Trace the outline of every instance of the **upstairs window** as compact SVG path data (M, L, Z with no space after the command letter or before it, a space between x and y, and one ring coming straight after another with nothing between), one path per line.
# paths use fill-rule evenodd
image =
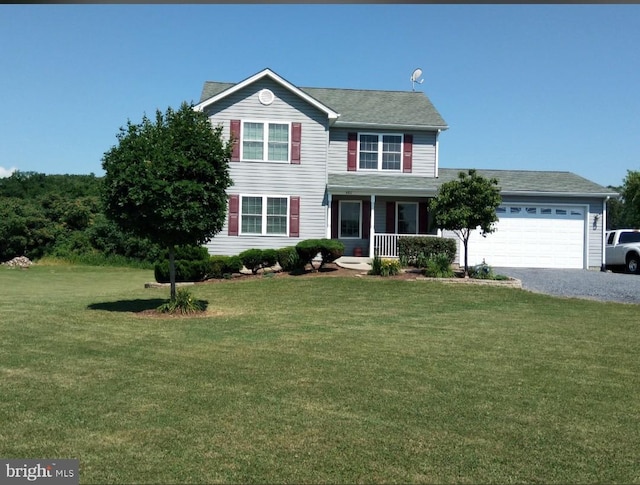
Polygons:
M256 161L275 161L288 162L290 159L289 153L290 141L290 125L285 123L250 122L244 121L242 128L242 159Z
M403 135L379 134L364 134L359 134L358 151L358 168L361 170L379 170L400 171L402 167L402 157Z

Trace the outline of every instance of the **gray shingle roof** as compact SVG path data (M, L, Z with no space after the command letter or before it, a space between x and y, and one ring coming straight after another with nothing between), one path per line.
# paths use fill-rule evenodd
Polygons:
M325 105L340 113L339 123L358 123L388 125L411 125L447 129L447 124L425 94L421 92L342 89L321 88L299 88Z
M617 196L615 192L570 172L541 171L499 170L477 169L477 173L485 177L497 179L503 195L548 195L574 197L592 196L596 197ZM351 191L355 193L378 193L383 194L398 193L430 195L435 194L441 184L456 179L460 171L467 172L467 169L459 169L439 168L439 178L387 174L339 173L329 173L328 178L328 186L330 191Z
M388 125L409 126L446 129L447 124L425 94L421 92L369 90L300 87L299 89L312 97L324 105L339 113L338 124L342 123ZM201 93L200 103L234 86L232 83L206 82Z
M204 101L219 94L225 90L230 88L234 86L234 83L211 82L209 81L204 83L203 89L201 93L200 102Z

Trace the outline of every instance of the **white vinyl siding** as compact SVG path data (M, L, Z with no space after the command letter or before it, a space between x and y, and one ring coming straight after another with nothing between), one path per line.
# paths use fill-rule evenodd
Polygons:
M417 176L436 177L436 132L416 132L408 131L407 134L413 134L412 170L410 174L403 174L401 168L396 171L384 171L384 173L393 173L403 177ZM348 133L358 131L353 129L340 128L338 129L332 129L329 135L329 144L328 169L329 173L347 173ZM397 132L392 133L380 132L380 134L397 135ZM363 170L358 167L360 159L356 160L357 170ZM402 159L400 158L400 166Z
M278 248L296 245L300 240L326 237L327 211L323 203L325 196L328 129L326 115L275 82L265 78L237 92L204 109L213 126L223 125L223 138L229 139L231 119L244 122L254 121L288 125L302 123L301 155L302 163L296 164L271 162L267 163L254 162L250 163L234 162L228 163L233 186L227 189L227 194L250 195L274 195L300 198L300 224L298 237L290 237L288 233L281 236L243 233L240 237L228 235L228 221L226 220L221 231L206 244L210 254L233 255L252 248ZM274 94L274 101L266 107L258 100L261 89L270 89ZM238 214L238 232L242 234L241 219L241 203L239 199Z
M403 135L396 134L359 133L358 138L358 170L367 170L400 171L402 167L402 157Z
M242 142L241 160L257 161L286 162L290 161L290 123L267 122L255 121L243 121L241 134Z

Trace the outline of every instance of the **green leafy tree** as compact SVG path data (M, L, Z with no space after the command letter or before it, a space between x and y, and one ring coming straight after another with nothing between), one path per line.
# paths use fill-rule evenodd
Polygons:
M606 230L624 228L626 225L624 221L624 204L622 200L618 198L609 198L606 203L607 210L606 225ZM621 187L609 186L606 187L618 193L622 191Z
M144 116L141 124L126 123L117 136L118 144L105 153L102 164L105 171L103 190L103 199L106 215L125 231L150 240L169 250L171 301L176 299L174 258L176 246L203 244L221 230L225 217L227 205L226 189L231 185L228 166L231 155L231 143L222 140L222 126L212 127L205 113L193 110L193 106L184 102L177 111L170 108L163 115L158 109L154 122Z
M475 170L469 170L467 174L460 172L457 180L444 183L440 187L437 196L431 201L431 207L435 214L435 220L438 227L453 231L458 238L462 240L464 248L464 266L465 276L468 276L468 242L472 231L479 227L483 236L495 230L494 224L498 219L496 211L501 202L501 198L497 180L493 178L489 179L479 175Z
M630 228L640 228L640 171L634 171L628 170L620 192L623 201L622 218L625 227Z

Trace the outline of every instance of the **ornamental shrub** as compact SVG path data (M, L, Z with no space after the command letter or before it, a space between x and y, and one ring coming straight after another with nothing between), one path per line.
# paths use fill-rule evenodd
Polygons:
M372 262L372 268L369 272L370 275L389 276L393 276L399 274L401 267L399 260L395 259L387 258L381 258L377 255L375 255Z
M278 261L278 252L274 249L266 249L262 251L262 264L263 268L274 266Z
M293 271L300 268L300 259L297 251L295 246L289 246L277 250L278 262L283 271Z
M501 275L495 273L492 267L484 262L473 267L469 268L469 277L477 279L498 280L508 280L508 277Z
M210 266L208 261L203 261L175 260L176 282L188 282L203 281L209 271ZM163 261L155 264L154 269L155 280L160 283L166 283L170 282L169 269L169 261Z
M247 269L251 270L253 274L257 274L260 269L262 269L273 266L278 262L278 254L276 250L272 249L267 249L263 250L255 248L246 250L240 253L239 257L243 264Z
M344 244L338 240L334 239L309 239L300 242L295 246L302 264L306 265L307 263L312 264L313 259L319 254L321 255L322 259L319 269L325 264L333 262L344 254Z
M176 294L176 298L165 303L158 307L158 311L165 313L172 313L191 314L200 312L206 310L206 302L196 299L187 288L178 288Z
M402 266L412 265L420 267L418 260L421 255L427 259L431 256L437 254L445 254L451 264L455 260L457 245L455 239L447 238L420 236L415 237L398 237L398 253Z
M202 246L177 246L174 253L176 276L176 282L192 282L204 280L210 269L210 257L207 249ZM154 272L156 281L162 283L170 282L169 271L168 250L164 250L164 259L156 263L154 267Z
M262 268L263 256L262 257L263 250L255 248L253 249L249 249L244 251L239 254L239 257L243 264L247 269L251 270L253 274L257 274L258 270Z
M423 273L426 277L444 278L454 277L454 273L451 267L451 263L448 257L445 253L438 253L426 258L422 256L419 257L420 267L424 268Z
M243 266L243 264L239 256L211 255L209 262L209 271L207 275L208 278L214 278L219 279L231 274L240 272Z

